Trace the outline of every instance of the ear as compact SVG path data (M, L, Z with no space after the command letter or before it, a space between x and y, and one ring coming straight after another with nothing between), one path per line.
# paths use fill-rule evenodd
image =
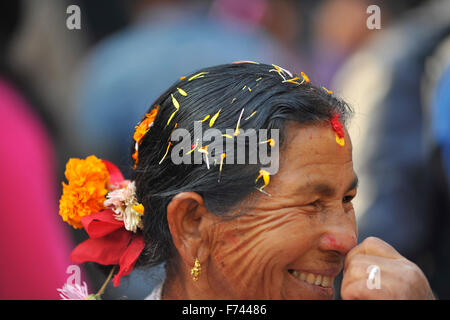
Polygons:
M204 205L204 200L198 193L192 192L183 192L178 194L172 199L167 208L167 215L168 223L174 244L180 256L187 265L193 265L196 258L203 262L206 258L209 252L206 252L208 247L202 238L202 230L207 222L211 220L211 215Z

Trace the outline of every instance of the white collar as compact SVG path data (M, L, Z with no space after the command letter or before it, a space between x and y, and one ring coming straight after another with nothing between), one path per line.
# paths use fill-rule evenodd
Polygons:
M149 295L144 299L147 300L162 300L162 290L164 282L161 282L154 288L150 295Z

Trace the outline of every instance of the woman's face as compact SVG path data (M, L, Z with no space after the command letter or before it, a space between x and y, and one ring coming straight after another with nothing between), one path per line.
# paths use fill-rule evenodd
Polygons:
M337 144L332 126L308 126L302 127L292 124L288 131L287 144L280 154L280 169L265 189L271 196L261 193L259 198L246 207L242 206L244 215L234 219L217 223L208 232L210 243L210 254L206 271L212 298L237 299L332 299L334 294L333 280L342 268L345 255L356 243L357 235L354 210L351 201L356 194L356 176L353 170L351 141L346 133L344 147Z

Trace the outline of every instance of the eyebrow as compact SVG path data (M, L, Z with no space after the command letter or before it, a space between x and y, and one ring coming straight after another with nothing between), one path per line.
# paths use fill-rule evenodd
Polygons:
M351 191L349 190L357 189L359 184L359 180L358 176L355 175L355 176L352 182L348 188L347 188L346 192Z
M312 189L312 193L319 194L328 197L334 196L336 193L336 188L331 185L327 183L320 183L316 184L311 184ZM345 193L358 187L358 183L359 179L355 174L355 177L352 182L348 187L345 192ZM309 187L305 187L304 189L305 189Z

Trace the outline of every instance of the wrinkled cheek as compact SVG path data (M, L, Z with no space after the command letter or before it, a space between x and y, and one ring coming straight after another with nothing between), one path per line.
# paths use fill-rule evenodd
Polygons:
M260 245L250 245L251 241L246 241L235 234L226 235L220 245L214 250L213 257L214 261L222 275L223 281L227 291L235 297L239 296L242 299L267 299L275 295L270 291L274 288L272 272L274 266L270 262L266 257L270 256L268 252L264 250L262 242Z

